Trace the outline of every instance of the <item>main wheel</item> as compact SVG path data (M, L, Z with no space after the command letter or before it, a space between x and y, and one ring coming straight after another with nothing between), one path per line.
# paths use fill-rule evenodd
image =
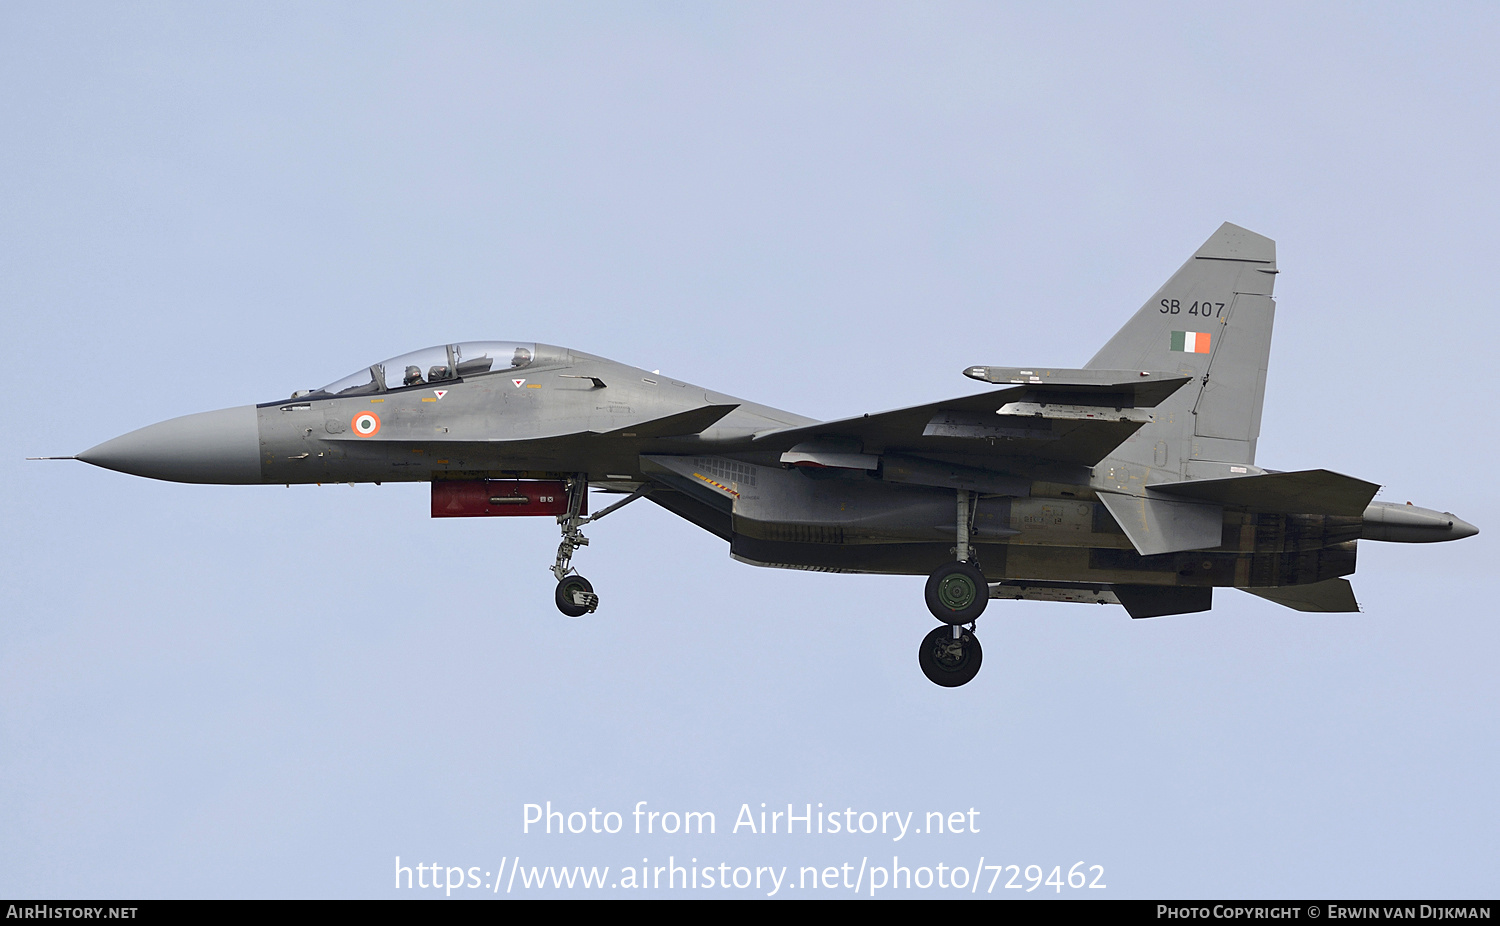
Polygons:
M580 617L595 610L598 604L598 600L589 581L579 575L570 575L562 579L556 587L555 602L559 610L568 617ZM578 603L580 598L585 603Z
M957 687L965 684L974 678L980 668L982 660L982 649L976 637L966 629L961 629L958 638L953 637L953 627L943 626L933 630L923 639L919 653L919 664L928 679L938 685L945 687Z
M943 565L932 574L926 583L925 596L927 606L935 617L946 624L969 624L981 615L989 601L989 586L979 568L972 563L955 561Z

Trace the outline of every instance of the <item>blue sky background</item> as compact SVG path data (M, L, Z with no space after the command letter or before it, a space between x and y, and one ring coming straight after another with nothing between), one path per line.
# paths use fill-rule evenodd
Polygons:
M325 4L9 4L0 5L0 308L11 387L0 416L0 895L74 897L393 897L394 863L624 866L697 858L700 865L910 865L1102 865L1110 897L1494 897L1500 888L1500 711L1494 595L1497 162L1500 15L1492 4ZM426 486L210 487L153 482L72 463L34 463L176 415L275 399L401 352L447 341L503 338L564 344L807 415L835 417L972 393L968 364L1080 366L1225 219L1277 240L1279 313L1258 463L1278 469L1325 467L1384 484L1380 498L1452 510L1485 532L1455 545L1361 544L1357 615L1309 616L1224 590L1210 613L1133 622L1118 608L996 601L979 624L986 664L972 685L941 691L919 673L916 644L931 626L918 578L815 575L734 564L721 541L647 504L601 521L576 561L604 599L598 614L570 622L552 608L551 521L430 521ZM981 833L890 838L729 834L736 811L759 802L907 812L978 809ZM714 810L720 833L704 838L521 834L522 804L547 801L566 809Z

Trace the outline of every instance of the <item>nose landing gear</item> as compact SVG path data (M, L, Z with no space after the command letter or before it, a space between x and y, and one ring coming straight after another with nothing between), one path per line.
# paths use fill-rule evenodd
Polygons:
M555 594L555 603L559 610L568 617L580 617L595 610L598 605L598 597L593 591L591 583L579 574L565 577L558 582Z
M572 557L578 548L589 545L589 539L581 533L581 526L597 520L644 495L647 487L642 486L623 499L590 516L581 515L582 507L588 488L587 473L580 473L567 480L568 496L568 513L557 518L563 536L551 570L558 581L555 593L555 603L560 612L569 617L580 617L597 609L600 600L588 580L575 572L571 564Z
M587 474L578 474L567 480L568 500L568 513L557 518L563 536L551 569L558 581L555 596L556 607L566 616L579 617L596 609L598 605L598 597L587 580L575 573L571 565L572 556L578 548L589 544L588 538L583 535L580 528L588 519L580 513L587 491Z

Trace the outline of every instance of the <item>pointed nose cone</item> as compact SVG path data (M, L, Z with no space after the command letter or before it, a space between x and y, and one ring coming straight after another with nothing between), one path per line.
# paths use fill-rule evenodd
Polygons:
M1462 539L1471 536L1477 535L1480 531L1477 527L1461 519L1450 515L1451 521L1450 533L1453 539Z
M255 406L242 406L180 417L139 429L103 443L77 455L77 459L101 467L143 477L189 483L230 484L257 484L261 482L257 412Z

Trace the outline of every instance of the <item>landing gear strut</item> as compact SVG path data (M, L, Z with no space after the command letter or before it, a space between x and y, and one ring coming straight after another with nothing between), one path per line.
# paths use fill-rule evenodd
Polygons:
M589 544L588 538L582 534L581 527L599 519L645 494L647 488L643 485L625 498L605 508L591 517L580 514L588 488L587 473L578 473L567 480L568 500L568 513L557 518L562 534L554 565L550 568L558 582L555 594L555 604L562 613L569 617L580 617L597 609L599 601L590 582L572 569L571 560L577 549Z
M934 683L946 687L957 687L973 679L980 668L982 651L974 631L975 621L984 611L989 599L989 586L978 564L971 558L970 541L973 514L968 490L957 490L957 542L954 550L956 561L944 564L934 571L926 583L925 599L931 613L945 625L930 632L923 640L919 654L919 662L924 673Z

